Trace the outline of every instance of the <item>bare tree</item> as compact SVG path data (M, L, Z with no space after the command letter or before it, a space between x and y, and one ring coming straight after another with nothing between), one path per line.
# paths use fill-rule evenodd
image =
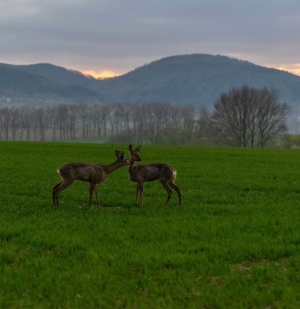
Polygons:
M56 112L57 120L57 124L59 131L60 137L59 135L60 140L66 139L67 135L67 125L69 108L68 105L64 104L61 104L57 106L57 114Z
M240 147L265 147L267 142L272 140L278 133L283 133L286 128L285 123L289 108L286 103L280 103L278 100L277 91L274 90L249 88L247 85L240 88L233 88L227 93L222 94L215 104L213 113L211 119L217 132L223 137L223 141L226 145Z
M276 136L286 131L287 130L286 121L290 108L287 103L279 103L278 95L278 91L275 89L268 90L265 88L259 91L259 98L260 102L258 112L258 146L263 148L271 140Z
M101 125L103 125L104 136L106 137L107 135L107 123L108 117L110 113L112 108L110 107L112 106L105 105L101 105L100 108L102 118L101 119Z
M101 105L97 104L96 103L93 107L92 122L93 120L93 136L95 137L97 131L97 137L101 137L102 124L102 110Z
M20 109L15 107L11 107L10 110L10 127L11 135L14 142L16 139L16 134L20 127L21 123L20 113Z
M111 112L109 114L107 118L110 124L111 132L110 136L113 137L114 135L115 126L117 126L118 118L117 108L116 105L113 105L111 109Z
M45 141L46 139L45 134L49 127L49 121L48 114L44 108L40 107L35 110L35 118L37 125L38 130L40 137L40 141Z
M48 107L46 111L48 116L49 122L49 128L53 129L52 130L52 140L55 141L56 141L56 132L58 124L58 117L57 115L58 111L56 107Z
M23 141L24 132L26 131L25 117L26 109L29 107L25 106L23 106L19 108L20 118L20 124L19 131L20 141Z
M171 123L170 124L172 129L177 129L181 128L181 120L182 122L181 113L181 107L179 106L171 106L170 109L170 119Z
M198 113L198 115L195 126L196 139L203 144L206 141L207 144L208 140L212 139L213 130L212 129L211 118L211 114L207 108L201 108Z
M129 107L127 106L124 110L124 115L123 113L124 121L124 129L127 135L128 133L129 135L130 129L130 125L131 119Z
M195 112L196 114L195 107L190 105L189 105L181 108L181 116L183 120L183 129L186 129L186 126L190 126L191 119L195 119Z
M235 146L242 147L242 137L243 135L242 128L245 123L244 116L246 112L246 107L243 103L240 98L240 91L237 89L233 89L227 94L222 94L220 98L214 106L215 110L212 116L212 119L217 130L222 136L226 144L230 146ZM243 107L245 109L243 112Z
M10 108L8 107L2 107L0 110L2 120L1 122L3 130L5 134L5 140L8 140L9 138L9 133L11 118Z
M3 126L3 119L2 112L2 108L0 108L0 140L2 140L2 136Z
M80 122L81 120L82 134L82 138L85 138L86 136L85 127L86 129L86 122L88 118L88 108L86 104L80 104L78 107L78 113Z
M70 105L68 111L68 120L70 132L70 137L71 139L75 139L76 129L76 122L78 115L78 105Z
M125 109L123 105L119 103L116 103L114 106L114 112L116 120L116 131L115 133L117 136L122 129L124 125L125 113Z

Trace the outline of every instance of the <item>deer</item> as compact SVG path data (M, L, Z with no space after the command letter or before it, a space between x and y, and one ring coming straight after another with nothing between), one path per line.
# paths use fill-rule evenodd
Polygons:
M170 165L166 163L155 163L135 165L134 164L135 161L141 161L139 154L141 147L141 145L134 150L131 144L129 145L130 159L129 172L130 176L130 180L137 183L136 190L136 196L135 200L136 204L140 195L140 205L143 206L143 197L144 183L158 180L162 185L167 192L168 196L165 205L167 205L172 195L172 189L176 191L178 195L179 204L180 206L182 201L181 196L181 190L174 182L177 175L177 170Z
M83 162L73 162L65 164L61 166L57 169L58 174L61 176L61 180L58 184L54 186L52 191L53 203L58 209L59 203L58 198L60 193L69 186L76 180L82 181L90 183L89 192L89 206L91 209L92 196L95 195L96 201L99 209L101 207L98 198L97 185L101 183L106 181L107 177L113 172L121 167L130 165L130 161L124 156L124 152L117 150L116 149L115 153L117 160L109 165L105 165Z

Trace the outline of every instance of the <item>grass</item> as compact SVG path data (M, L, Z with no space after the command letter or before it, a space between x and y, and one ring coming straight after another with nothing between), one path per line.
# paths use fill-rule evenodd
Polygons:
M142 163L164 161L176 167L178 174L177 184L183 192L183 204L180 208L175 192L168 206L163 206L167 195L159 183L146 183L144 193L144 208L134 204L135 184L130 182L127 168L123 168L110 175L107 181L99 186L99 197L104 209L88 208L88 183L77 182L61 193L59 211L52 206L51 189L60 180L55 170L61 164L72 161L84 161L108 164L114 160L114 150L119 149L127 152L127 145L111 145L48 143L24 143L0 142L0 149L0 308L300 308L300 229L299 225L300 207L299 165L300 155L299 151L182 147L164 147L142 146L141 153Z

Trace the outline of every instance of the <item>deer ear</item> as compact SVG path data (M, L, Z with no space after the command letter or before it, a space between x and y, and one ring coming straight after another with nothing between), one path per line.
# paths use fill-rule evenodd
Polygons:
M119 159L123 160L124 158L124 152L121 152L120 155Z
M132 151L132 145L130 143L129 147L129 151Z
M141 148L141 145L139 146L134 150L137 151L139 152Z
M118 159L120 155L119 156L119 151L117 150L115 150L115 154Z

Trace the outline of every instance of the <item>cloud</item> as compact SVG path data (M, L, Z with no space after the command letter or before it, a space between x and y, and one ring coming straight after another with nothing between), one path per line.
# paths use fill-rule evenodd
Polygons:
M0 17L2 21L4 20L9 23L10 20L19 19L19 18L28 17L34 16L38 11L38 7L34 5L34 0L1 0L0 5Z
M251 0L242 1L238 0L154 0L150 1L142 0L68 0L64 1L52 0L0 0L0 37L1 43L0 62L23 63L49 62L79 70L112 71L124 73L144 64L170 55L194 53L202 53L236 55L242 59L262 65L278 67L284 64L288 66L299 63L300 45L298 38L299 20L299 0Z

